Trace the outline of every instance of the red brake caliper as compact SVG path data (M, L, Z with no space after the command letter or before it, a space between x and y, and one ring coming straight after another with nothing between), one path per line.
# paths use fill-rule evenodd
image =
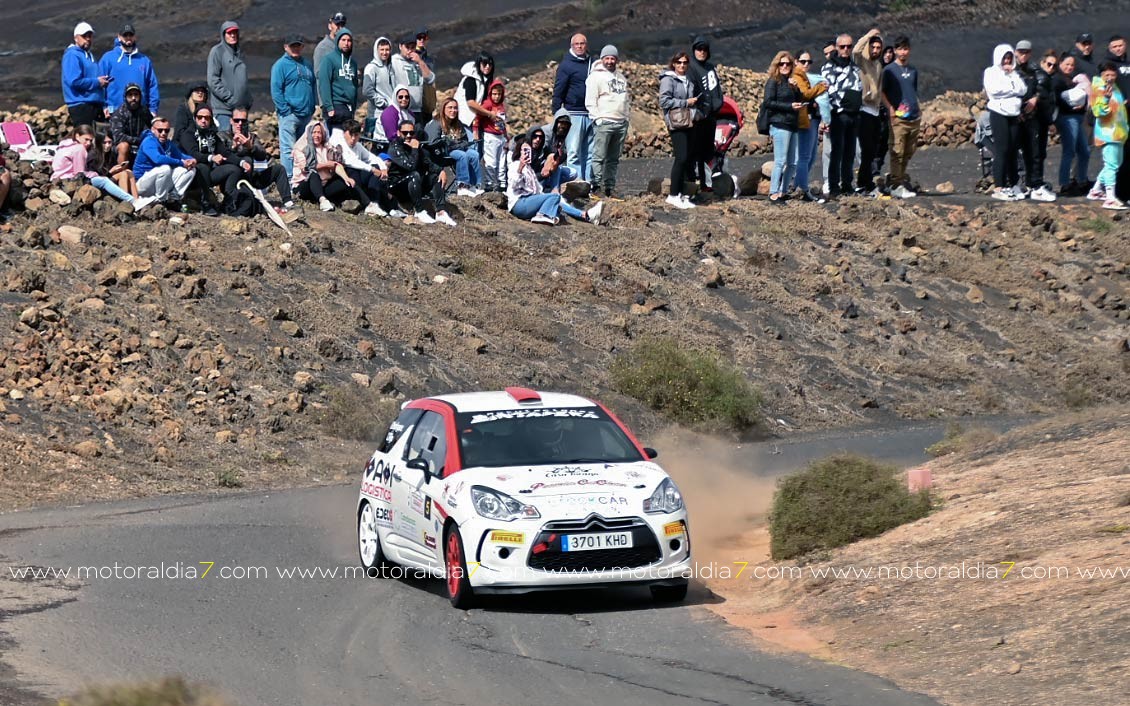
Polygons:
M462 566L458 536L453 531L449 536L448 540L447 559L447 579L449 595L454 596L458 593L461 578Z

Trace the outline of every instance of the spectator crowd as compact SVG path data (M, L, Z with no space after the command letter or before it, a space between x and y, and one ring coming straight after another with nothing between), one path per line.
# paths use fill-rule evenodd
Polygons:
M330 211L353 199L372 217L414 217L420 222L456 225L446 206L449 194L474 198L487 191L505 192L510 213L533 222L554 224L566 217L599 224L602 200L617 195L619 161L630 126L633 90L619 66L621 53L611 43L592 53L585 35L574 34L556 72L548 123L514 135L507 114L507 83L497 72L494 57L486 50L462 64L452 96L436 92L436 59L428 51L428 29L394 39L378 35L369 61L342 12L336 12L309 58L300 34L287 35L270 73L269 94L278 122L278 160L250 128L248 113L256 96L250 85L238 21L225 21L207 58L205 79L191 84L181 102L162 101L153 61L141 50L133 23L122 24L109 51L95 58L93 26L80 21L62 58L62 92L74 133L55 152L53 179L81 178L139 210L156 201L209 215L254 213L246 187L277 191L277 211L286 212L301 198ZM911 40L903 34L888 44L876 28L857 39L842 33L822 47L823 62L812 50L778 51L770 64L756 126L773 144L769 202L783 206L790 198L815 203L848 196L915 198L909 171L922 123L918 71L911 62ZM1050 201L1071 195L1100 200L1107 209L1126 209L1117 189L1127 178L1124 160L1130 75L1124 36L1110 36L1104 57L1097 55L1093 35L1083 32L1068 51L1050 48L1036 54L1029 40L997 45L983 77L995 199ZM701 36L673 55L657 80L658 101L673 151L667 205L688 210L724 176L724 147L716 143L725 102L725 77L713 63L710 41ZM1050 135L1058 134L1062 152L1056 184L1044 179ZM12 177L0 164L0 205ZM1089 177L1092 152L1102 161L1095 179ZM814 189L811 178L819 159L822 185ZM596 204L584 211L574 203L579 198Z

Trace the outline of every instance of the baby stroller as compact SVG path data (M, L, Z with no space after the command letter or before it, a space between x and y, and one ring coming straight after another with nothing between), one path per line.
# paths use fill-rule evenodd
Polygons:
M969 107L970 114L975 123L973 142L979 151L981 173L983 179L991 176L994 156L992 133L989 110L983 110L979 113L974 113L973 107Z
M716 175L724 171L725 159L727 152L744 125L744 116L738 104L729 96L724 96L722 108L718 112L714 138L715 146L714 157L710 164L712 175Z
M744 125L744 116L738 104L729 96L724 96L722 108L717 113L714 141L714 155L709 164L711 173L710 183L716 195L725 199L734 198L738 192L737 179L725 172L725 162L726 154Z

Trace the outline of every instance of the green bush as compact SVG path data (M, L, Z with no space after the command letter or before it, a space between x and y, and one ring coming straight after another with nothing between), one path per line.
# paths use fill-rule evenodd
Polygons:
M932 456L937 457L954 453L963 453L982 445L990 443L999 437L999 433L991 429L980 427L966 429L957 423L949 423L946 428L944 438L926 448L926 453Z
M629 352L614 359L610 369L613 386L617 391L639 400L674 421L690 427L709 428L715 432L718 426L738 432L746 431L761 424L761 395L737 368L725 364L712 354L683 348L673 338L643 340Z
M59 701L57 706L221 706L225 703L198 687L187 684L181 677L170 677L157 682L133 685L122 685L92 688L73 698Z
M327 403L319 418L319 422L327 433L340 438L368 442L381 441L388 426L399 414L399 402L395 399L383 397L374 389L360 387L354 384L346 384L329 391Z
M771 557L775 560L789 559L814 551L842 546L859 539L876 536L894 527L925 517L932 507L928 492L912 494L908 491L904 477L896 468L853 455L840 454L813 463L804 470L781 479L778 483L769 520Z

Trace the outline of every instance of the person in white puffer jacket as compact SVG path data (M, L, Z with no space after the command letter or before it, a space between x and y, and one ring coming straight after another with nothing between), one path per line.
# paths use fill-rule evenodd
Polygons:
M1006 201L1024 199L1024 193L1019 185L1017 159L1020 137L1020 117L1023 100L1027 87L1023 79L1017 71L1014 51L1011 45L1001 43L993 50L993 64L983 71L983 86L988 99L987 108L989 112L994 146L993 175L995 187L991 198Z

